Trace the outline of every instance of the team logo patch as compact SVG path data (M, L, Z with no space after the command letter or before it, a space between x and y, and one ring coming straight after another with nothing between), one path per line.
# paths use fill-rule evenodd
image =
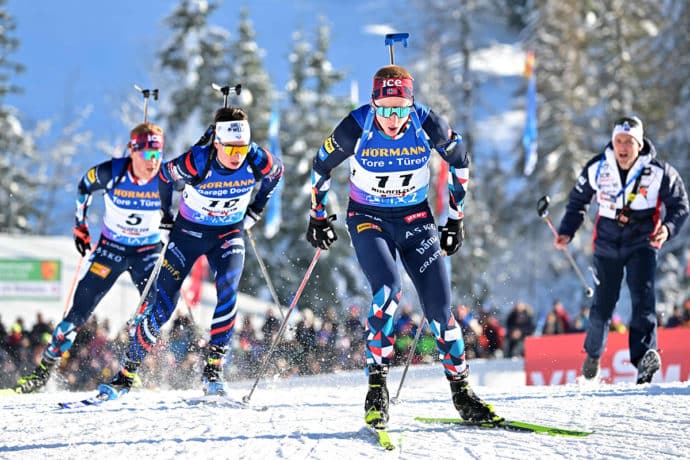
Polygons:
M96 168L92 168L87 172L86 176L87 180L92 184L96 182Z
M405 222L409 224L410 223L416 220L420 219L427 218L429 212L425 211L421 211L404 217Z
M333 152L336 148L336 144L334 140L332 135L326 139L324 143L324 147L325 151L329 154Z
M367 223L362 223L357 225L356 229L358 234L359 233L363 232L361 231L369 230L373 230L382 231L380 226L377 225L369 222L365 222Z
M104 279L108 276L111 271L112 270L108 267L97 262L95 262L91 265L90 270L90 272Z

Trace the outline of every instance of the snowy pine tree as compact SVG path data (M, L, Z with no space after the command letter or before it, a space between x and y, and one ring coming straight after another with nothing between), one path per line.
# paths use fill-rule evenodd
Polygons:
M219 8L216 2L204 0L182 0L165 20L165 24L170 28L170 38L158 55L158 65L163 78L160 87L161 99L170 101L169 105L161 107L161 123L166 127L166 152L172 159L197 140L212 121L214 112L222 105L222 100L210 84L215 82L223 86L227 84L234 85L231 71L232 67L230 33L221 27L210 25L209 18Z
M7 12L5 0L0 0L0 178L0 231L10 233L30 233L35 231L32 224L39 212L36 206L36 199L40 183L35 173L37 165L40 161L34 146L33 140L23 127L19 119L19 112L13 107L6 105L4 101L7 95L20 92L19 88L13 84L13 77L23 70L23 66L11 60L9 56L17 50L20 42L13 34L16 27L13 17Z
M348 98L333 96L333 86L343 78L343 73L335 70L327 55L329 44L330 29L323 21L318 29L314 46L310 44L299 31L293 34L293 46L290 54L291 76L287 86L286 107L282 112L281 142L285 167L283 202L283 221L279 240L273 252L282 255L273 261L278 268L278 278L288 283L283 290L293 294L301 280L307 265L316 252L305 240L310 202L310 176L312 160L325 139L351 108ZM346 184L348 177L348 170L346 164L334 171L328 207L329 212L337 214L336 229L339 239L328 251L324 252L301 299L317 312L344 299L355 299L368 302L369 293L362 289L363 281L352 250L344 223L348 189Z

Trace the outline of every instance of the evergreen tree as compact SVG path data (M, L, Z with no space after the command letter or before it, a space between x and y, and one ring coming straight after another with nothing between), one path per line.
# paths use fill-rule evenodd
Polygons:
M170 28L170 39L158 54L159 66L164 79L161 88L162 97L171 101L170 105L161 109L161 117L166 126L166 150L176 156L198 139L212 120L214 112L221 106L219 96L211 87L211 83L215 82L223 86L233 80L232 73L230 33L221 27L209 25L209 19L219 6L217 2L204 0L182 0L165 20L165 24Z
M242 93L239 99L239 103L247 112L251 126L252 140L262 146L267 147L268 131L268 125L272 106L273 94L273 89L270 78L263 64L263 58L265 51L259 47L256 41L256 34L247 8L243 8L240 12L240 19L237 40L230 45L229 52L232 64L231 78L242 85Z
M299 31L293 34L293 46L289 57L291 65L291 77L287 85L287 107L282 112L281 142L286 173L284 177L283 212L284 219L281 228L280 238L275 238L273 253L282 255L273 260L279 274L276 278L287 283L281 288L290 295L294 293L302 278L304 271L314 255L314 249L304 240L310 203L310 176L312 160L323 142L336 125L350 110L348 98L333 96L333 86L343 78L343 73L335 70L327 57L330 28L322 21L318 29L315 44L311 45ZM369 297L368 292L362 292L363 280L359 272L344 224L347 188L347 168L337 168L332 179L332 191L329 195L329 212L337 214L336 229L339 239L328 251L324 251L300 302L319 312L342 299L356 300L362 302Z
M18 110L4 103L6 95L21 92L19 88L12 83L13 77L23 70L23 66L11 60L9 56L16 51L20 43L13 34L17 26L12 16L7 12L5 0L0 0L0 178L0 231L11 233L30 233L34 231L32 224L38 214L35 201L38 192L39 180L35 174L35 168L40 161L35 150L33 141L20 122Z

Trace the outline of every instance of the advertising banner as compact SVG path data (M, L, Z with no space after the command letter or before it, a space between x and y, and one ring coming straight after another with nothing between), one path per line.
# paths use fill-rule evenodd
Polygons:
M61 292L61 260L14 259L0 259L0 300L59 300Z
M559 385L577 382L582 373L582 365L586 357L583 347L585 334L578 333L533 337L527 337L525 343L525 372L527 385ZM658 333L659 352L662 360L662 367L654 376L653 382L673 382L690 380L690 353L687 348L690 341L690 328L679 327L669 329L659 328ZM628 333L611 332L608 336L606 349L600 360L600 371L599 378L605 383L632 382L636 381L637 369L629 362Z

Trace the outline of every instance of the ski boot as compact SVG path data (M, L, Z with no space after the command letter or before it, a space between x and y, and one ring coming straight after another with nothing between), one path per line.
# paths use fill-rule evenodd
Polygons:
M447 376L450 383L453 404L463 420L474 423L484 423L495 424L500 423L504 419L495 414L493 406L482 401L473 391L470 387L468 380L468 368L460 374L452 376Z
M661 367L661 359L659 354L656 350L648 349L639 362L637 368L638 371L636 383L638 384L651 383L653 376Z
M31 374L19 379L14 389L16 393L33 393L45 386L50 376L51 371L59 361L60 357L52 357L43 353L40 364Z
M599 358L592 357L588 355L583 364L582 373L583 377L588 380L595 379L599 373Z
M223 396L228 396L229 391L224 380L222 364L227 351L227 347L212 345L208 348L206 356L206 364L203 373L204 394L208 396L212 395Z
M115 378L110 382L106 384L100 384L98 387L99 397L112 400L117 399L129 392L132 387L137 376L136 373L140 363L126 359Z
M365 423L369 426L375 429L385 429L389 418L389 394L386 385L386 380L388 372L388 365L368 365L368 372L369 379L368 384L368 390L365 401Z

